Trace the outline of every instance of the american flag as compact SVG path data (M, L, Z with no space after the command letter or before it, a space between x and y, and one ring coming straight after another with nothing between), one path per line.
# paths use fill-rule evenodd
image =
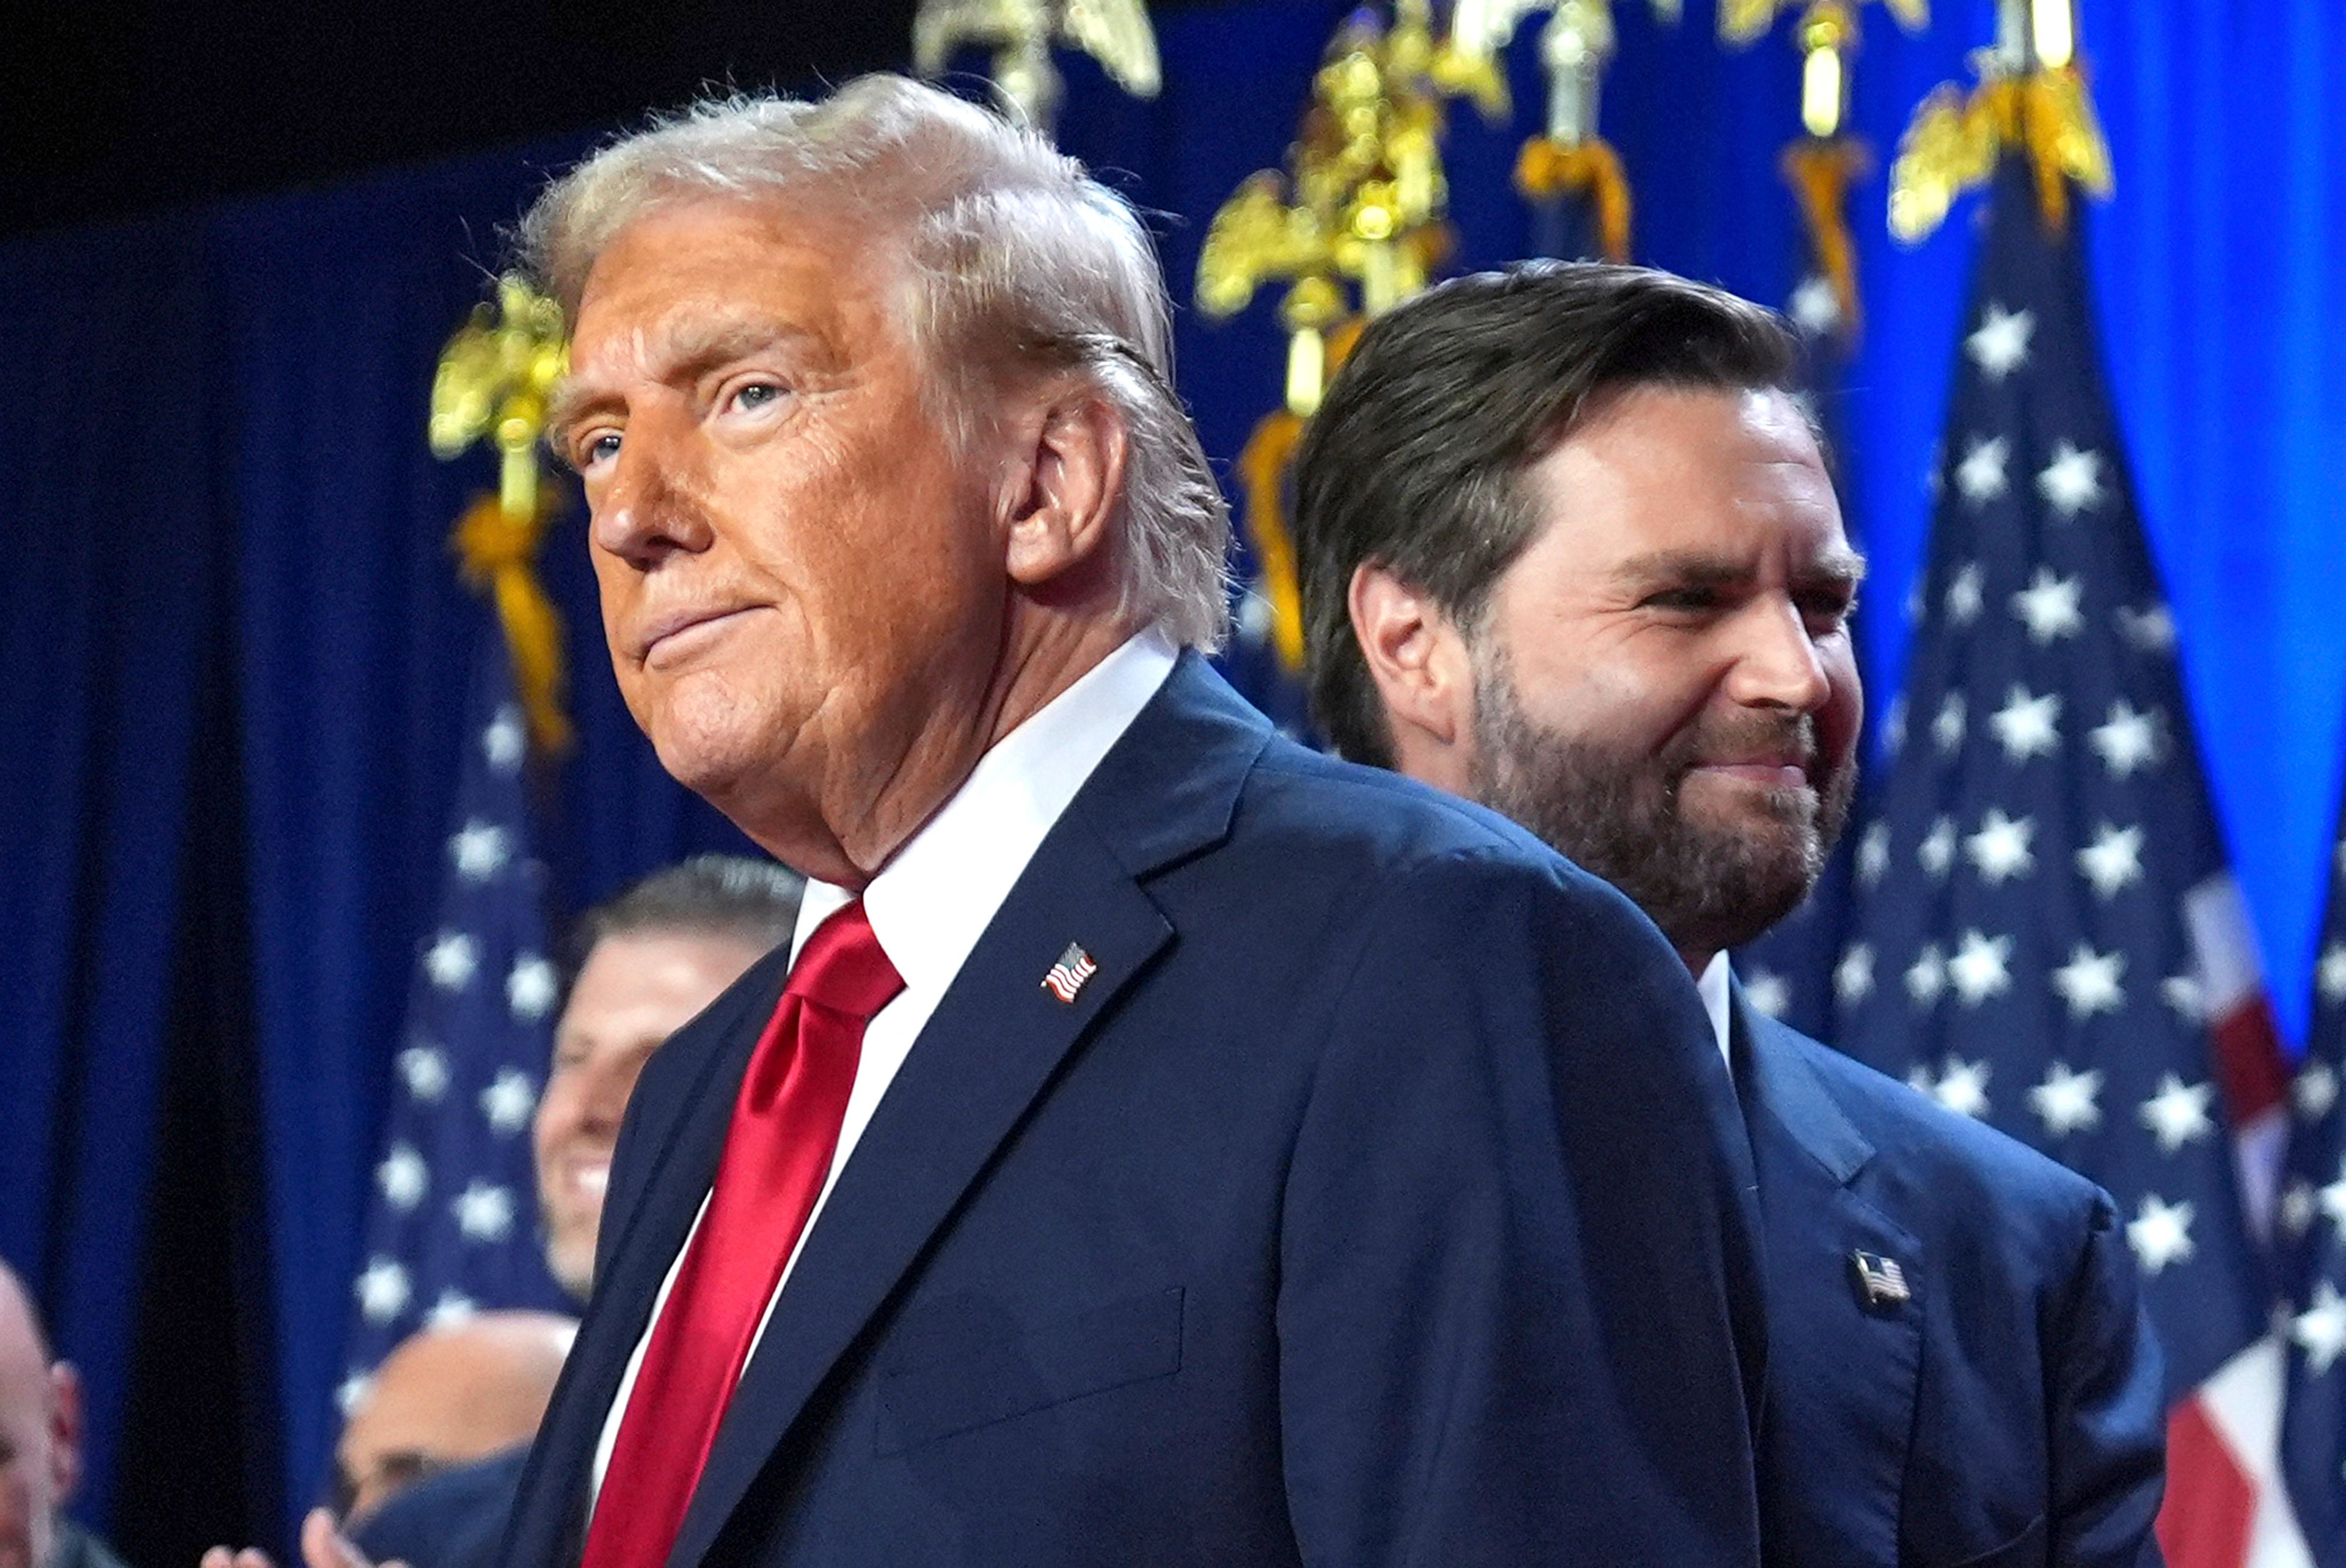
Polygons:
M2209 807L2176 663L2174 629L2138 521L2099 364L2075 211L2058 234L2045 225L2026 165L2011 159L1997 176L1957 359L1927 565L1910 609L1915 626L1902 724L1892 730L1876 810L1859 836L1852 934L1836 967L1839 1045L2076 1168L2115 1196L2168 1367L2170 1476L2159 1537L2177 1568L2286 1561L2250 1550L2295 1533L2275 1473L2280 1354L2270 1328L2264 1258L2245 1215L2242 1151L2270 1145L2286 1083L2240 900Z
M476 646L455 809L443 850L441 894L434 927L419 941L383 1145L379 1157L339 1397L345 1412L363 1394L372 1369L398 1341L425 1324L451 1322L480 1308L568 1307L546 1271L538 1228L529 1127L549 1054L559 979L547 950L540 866L531 856L524 774L528 741L502 636L490 621Z
M2346 1563L2346 1366L2339 1365L2346 1347L2346 1104L2341 1104L2341 1074L2346 1074L2346 818L2341 818L2338 846L2331 859L2331 893L2316 971L2314 1009L2305 1057L2292 1089L2294 1124L2279 1208L2286 1288L2286 1382L2281 1452L2283 1473L2313 1562L2326 1568Z
M1096 962L1077 944L1070 942L1046 974L1042 984L1063 1003L1073 1003L1083 986L1096 971Z

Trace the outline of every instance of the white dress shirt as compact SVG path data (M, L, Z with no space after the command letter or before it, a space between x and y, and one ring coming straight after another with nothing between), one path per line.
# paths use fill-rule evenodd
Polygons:
M1719 1049L1732 1069L1730 1041L1730 1014L1731 967L1728 953L1721 952L1714 956L1697 981L1698 990L1709 1018Z
M995 913L1073 797L1171 673L1178 652L1166 635L1153 628L1134 636L984 753L962 786L871 881L862 893L865 912L881 948L905 985L868 1023L837 1145L824 1186L770 1300L759 1337L862 1134L929 1019ZM592 1486L597 1497L650 1339L699 1224L673 1260L608 1413L594 1459ZM821 922L855 897L848 889L810 879L802 899L792 946L793 958Z

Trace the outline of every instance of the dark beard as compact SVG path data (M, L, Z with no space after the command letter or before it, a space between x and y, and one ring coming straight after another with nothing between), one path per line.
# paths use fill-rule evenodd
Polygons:
M1706 757L1790 741L1813 755L1813 724L1809 716L1753 714L1746 723L1707 719L1678 734L1654 760L1638 761L1534 725L1518 702L1508 661L1476 651L1475 746L1470 785L1475 800L1510 818L1637 903L1683 955L1707 955L1751 941L1791 911L1808 893L1846 822L1854 786L1854 768L1841 765L1818 789L1789 789L1755 792L1764 817L1753 829L1735 831L1683 815L1679 789L1688 773Z

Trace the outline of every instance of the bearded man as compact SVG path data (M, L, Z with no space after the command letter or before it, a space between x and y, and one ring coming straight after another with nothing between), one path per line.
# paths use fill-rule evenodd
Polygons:
M1436 287L1371 324L1315 416L1300 457L1297 526L1314 711L1345 756L1402 771L1496 808L1633 897L1699 979L1719 1050L1732 1064L1756 1161L1766 1243L1770 1366L1760 1448L1761 1522L1768 1563L1815 1566L2156 1563L2152 1527L2161 1494L2161 1384L2127 1254L2107 1195L2046 1158L1760 1014L1733 983L1726 951L1763 932L1806 896L1850 810L1862 699L1848 623L1864 564L1850 546L1817 439L1795 400L1795 341L1773 314L1721 291L1646 269L1530 262Z

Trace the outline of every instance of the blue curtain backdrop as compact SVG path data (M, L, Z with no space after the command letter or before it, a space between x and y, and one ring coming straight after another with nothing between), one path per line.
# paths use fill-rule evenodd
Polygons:
M174 1408L151 1325L161 1312L220 1324L251 1438L230 1517L280 1545L322 1475L349 1288L408 967L430 914L478 603L456 583L444 533L488 464L434 463L421 434L434 355L495 266L497 230L584 140L0 249L0 392L10 564L0 594L0 1254L23 1269L90 1380L92 1475L83 1512L161 1549L189 1499L164 1495L153 1455L210 1440L218 1411ZM2087 217L2111 375L2154 546L2173 597L2195 716L2287 1028L2300 1033L2346 713L2346 620L2334 608L2346 530L2324 439L2346 429L2346 346L2333 323L2346 291L2346 15L2330 0L2247 6L2084 0L2081 25L2116 165L2118 198ZM1166 95L1135 104L1074 61L1062 140L1154 213L1178 300L1180 378L1213 455L1227 463L1279 394L1282 351L1269 298L1222 327L1185 308L1206 221L1245 174L1280 160L1341 4L1258 0L1160 15ZM1782 37L1726 54L1701 3L1673 33L1627 0L1604 117L1636 187L1637 257L1775 302L1788 292L1799 240L1775 160L1794 128L1798 61ZM1972 229L1970 203L1918 250L1891 245L1877 174L1855 211L1868 321L1846 408L1875 581L1870 691L1884 709L1904 656L1896 611L1916 565ZM741 840L665 779L618 702L598 636L576 519L550 545L548 585L568 619L581 745L558 775L541 831L561 906L573 909L675 855ZM1870 7L1853 117L1885 167L1911 108L1994 32L1993 0L1941 0L1928 36L1906 39ZM1492 129L1458 108L1448 151L1462 266L1524 254L1531 225L1507 178L1543 96L1528 37L1515 50L1518 123ZM209 1136L226 1178L203 1226L143 1224L199 1180L185 1156ZM221 1248L217 1271L171 1265L170 1247ZM171 1295L211 1278L209 1303Z

